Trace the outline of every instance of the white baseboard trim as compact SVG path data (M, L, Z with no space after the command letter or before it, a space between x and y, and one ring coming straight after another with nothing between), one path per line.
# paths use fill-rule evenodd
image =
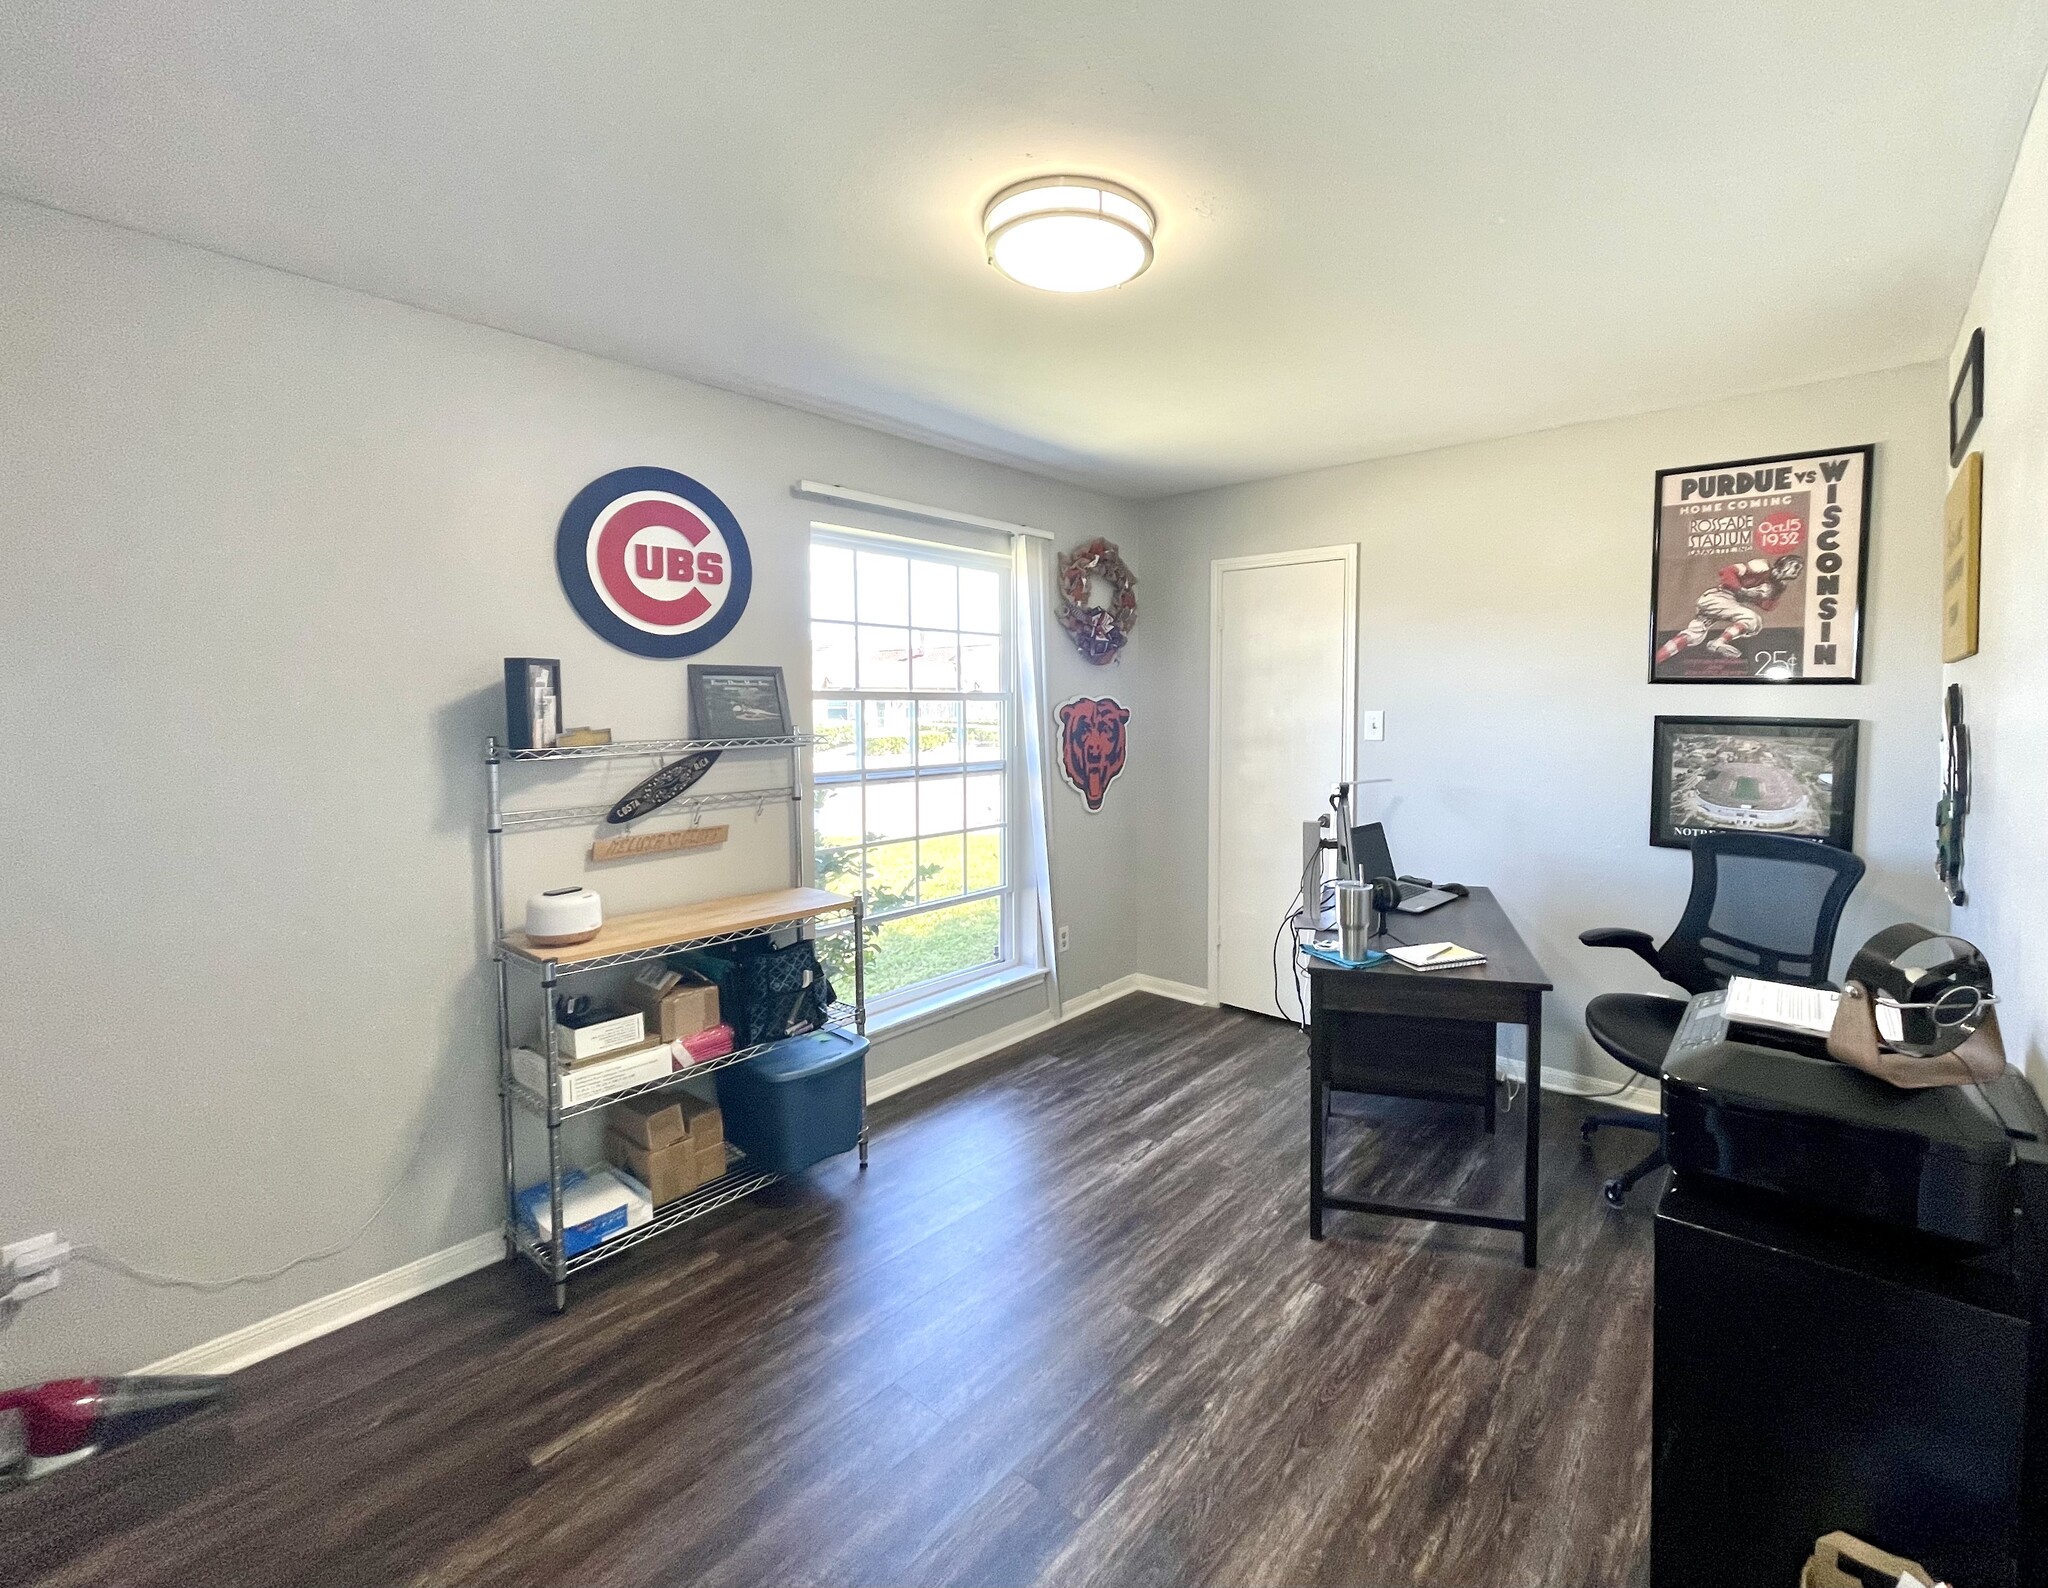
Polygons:
M1208 988L1144 974L1136 974L1126 979L1134 990L1204 1007L1217 1007L1218 1003Z
M327 1334L505 1259L504 1238L493 1230L140 1368L145 1374L228 1374Z
M1587 1076L1579 1072L1545 1065L1540 1070L1541 1086L1546 1092L1601 1099L1614 1108L1653 1115L1659 1112L1661 1107L1658 1088L1646 1078L1626 1092L1615 1093L1616 1082ZM1523 1063L1518 1059L1502 1059L1497 1065L1497 1075L1502 1079L1520 1082L1523 1078Z
M1210 1001L1206 990L1191 985L1136 973L1062 1001L1062 1014L1057 1020L1047 1011L1010 1024L994 1032L872 1077L867 1086L867 1099L871 1104L907 1091L1131 994L1143 992L1198 1005L1207 1005Z
M972 1040L873 1077L867 1082L866 1097L871 1104L907 1091L1059 1024L1048 1011L1003 1027L982 1038Z

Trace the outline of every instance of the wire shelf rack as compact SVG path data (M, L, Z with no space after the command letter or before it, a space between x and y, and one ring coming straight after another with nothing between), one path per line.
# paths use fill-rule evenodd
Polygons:
M728 1173L656 1209L650 1222L612 1236L592 1248L565 1258L561 1271L566 1278L618 1256L662 1234L737 1202L782 1178L773 1172L748 1168L742 1151L728 1143L726 1147ZM553 1275L553 1241L537 1240L523 1224L511 1231L515 1245L545 1274Z
M574 761L631 757L662 757L709 751L786 750L811 746L817 738L811 734L793 734L774 737L710 739L661 739L618 742L600 745L521 749L501 748L499 752L504 759L521 762L554 761Z
M646 813L648 817L725 808L756 807L765 811L770 805L790 803L794 797L785 786L776 788L721 791L699 795L681 795ZM502 811L500 819L503 832L527 831L604 822L613 808L611 803Z
M599 745L520 750L486 739L488 902L496 968L501 1150L507 1253L523 1253L550 1281L555 1311L566 1309L571 1276L776 1182L778 1175L747 1168L730 1148L726 1175L657 1210L651 1221L571 1258L528 1230L518 1216L516 1191L521 1183L513 1118L522 1110L539 1117L543 1128L550 1204L559 1218L561 1190L570 1166L565 1160L562 1123L634 1096L664 1090L755 1057L773 1045L760 1043L583 1104L550 1108L550 1100L512 1075L513 993L540 1001L541 1052L552 1048L555 987L567 976L660 960L679 951L734 943L846 913L857 929L864 915L864 901L804 887L807 866L800 808L807 794L807 753L817 736L804 733L765 738L640 740ZM503 843L507 834L604 822L613 806L592 804L506 811L502 779L513 764L670 757L708 751L774 751L786 757L787 780L773 786L689 793L658 808L663 815L777 805L793 812L787 825L789 896L745 895L645 914L677 917L618 931L610 941L633 944L650 932L684 929L692 914L718 930L589 957L543 951L507 932ZM835 1004L827 1026L865 1032L865 966L855 955L851 1004ZM857 1143L860 1165L867 1165L868 1140L864 1109ZM520 964L533 973L530 978L510 974Z
M666 1076L584 1102L562 1107L558 1116L562 1121L597 1112L629 1099L657 1093L764 1055L780 1045L778 1040L749 1046L699 1062ZM546 1098L516 1079L506 1082L516 1102L531 1113L544 1118L548 1112ZM842 1003L834 1005L822 1029L849 1029L857 1024L858 1014L852 1005Z

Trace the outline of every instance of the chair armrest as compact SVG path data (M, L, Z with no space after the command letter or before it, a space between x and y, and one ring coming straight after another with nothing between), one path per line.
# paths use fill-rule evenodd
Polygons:
M1580 941L1587 946L1622 948L1633 952L1662 977L1663 972L1657 958L1654 941L1649 934L1636 929L1610 928L1597 928L1584 931L1580 934Z

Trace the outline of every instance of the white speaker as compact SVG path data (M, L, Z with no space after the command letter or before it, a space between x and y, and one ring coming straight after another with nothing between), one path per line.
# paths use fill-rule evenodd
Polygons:
M597 893L580 885L547 890L532 897L526 907L526 935L531 942L540 946L567 946L588 941L598 933L603 923L601 900Z

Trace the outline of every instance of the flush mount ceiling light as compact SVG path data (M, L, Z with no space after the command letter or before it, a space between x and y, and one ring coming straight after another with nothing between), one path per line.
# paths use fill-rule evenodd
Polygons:
M1155 217L1150 207L1128 188L1096 178L1057 176L1036 178L1009 186L993 198L985 211L983 221L988 262L1018 283L1047 291L1073 293L1096 291L1120 285L1142 273L1152 263Z

